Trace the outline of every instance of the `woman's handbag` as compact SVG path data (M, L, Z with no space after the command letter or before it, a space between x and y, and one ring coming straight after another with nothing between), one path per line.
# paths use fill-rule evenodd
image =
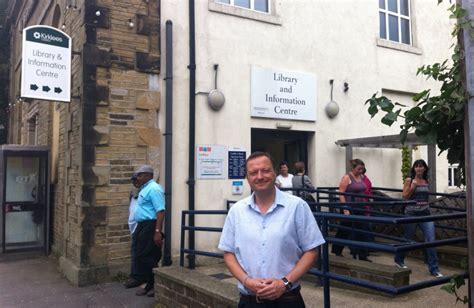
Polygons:
M309 192L303 191L302 194L302 199L306 201L308 203L312 203L316 202L315 198ZM304 178L305 176L303 173L302 178L302 187L303 189L307 188L305 186Z

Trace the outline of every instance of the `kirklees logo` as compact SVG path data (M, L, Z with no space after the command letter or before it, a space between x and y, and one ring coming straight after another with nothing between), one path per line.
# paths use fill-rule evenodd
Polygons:
M35 43L51 45L60 47L69 48L69 44L70 40L64 33L56 29L50 27L40 26L32 26L26 30L26 41L34 42Z
M39 40L46 43L56 42L61 43L63 42L63 38L61 37L55 36L51 34L47 34L38 32L37 31L33 33L33 37L37 40Z

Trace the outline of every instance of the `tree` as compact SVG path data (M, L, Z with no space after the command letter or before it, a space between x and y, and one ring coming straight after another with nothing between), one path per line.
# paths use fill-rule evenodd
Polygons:
M375 94L364 103L369 105L368 111L372 118L380 111L385 113L381 120L383 124L390 126L401 118L405 121L400 127L400 139L402 143L406 140L407 134L412 131L426 144L437 144L441 152L447 151L447 159L450 164L459 163L460 183L465 184L464 129L464 120L466 104L469 96L463 84L463 62L464 58L461 45L458 40L453 46L453 54L450 59L430 65L424 65L417 70L417 75L422 75L440 82L440 95L433 96L430 89L422 91L413 96L413 100L417 104L413 107L404 105L396 102L392 102L389 98ZM461 35L463 29L468 30L474 38L473 26L466 17L466 13L458 4L454 4L449 7L450 17L457 20L456 24L451 34L455 37ZM438 0L439 4L443 0Z
M441 151L447 151L448 162L452 164L459 163L459 169L460 183L465 184L464 125L466 108L470 94L466 91L464 71L465 73L462 32L467 30L474 39L474 22L468 19L466 11L456 3L449 7L450 17L457 20L451 35L457 39L457 43L453 44L453 54L451 58L439 63L423 66L418 69L417 73L440 82L440 94L436 96L431 96L431 90L427 89L413 96L413 101L417 103L413 108L392 101L384 96L377 97L376 93L364 103L369 105L368 111L372 118L380 111L385 113L381 120L383 124L390 126L401 118L405 121L400 127L400 139L402 143L406 140L407 134L412 131L427 144L437 144ZM442 287L443 290L455 295L457 301L465 303L469 302L467 296L461 297L456 291L465 284L463 276L459 275L451 279L449 283ZM467 262L462 266L467 269ZM439 5L443 0L438 0Z

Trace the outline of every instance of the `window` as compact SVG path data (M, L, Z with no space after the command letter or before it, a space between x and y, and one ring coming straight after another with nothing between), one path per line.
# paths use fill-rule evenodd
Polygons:
M216 2L230 5L242 8L244 8L257 11L266 13L270 13L269 6L269 0L217 0Z
M459 171L458 164L448 165L448 187L460 187L461 185L460 180L460 176Z
M282 25L282 21L278 13L280 3L277 3L277 0L208 0L208 7L209 11L243 18L275 25Z
M412 44L411 33L410 6L410 0L379 0L380 38L399 43L410 45Z

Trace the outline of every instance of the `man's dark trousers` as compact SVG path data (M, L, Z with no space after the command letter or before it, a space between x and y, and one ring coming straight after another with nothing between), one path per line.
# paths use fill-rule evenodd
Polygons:
M151 287L153 286L154 280L152 269L157 266L161 258L161 248L156 245L154 241L155 230L156 224L156 220L147 220L145 221L139 222L135 231L132 236L132 244L131 248L132 254L132 268L131 277L138 281L147 283Z

